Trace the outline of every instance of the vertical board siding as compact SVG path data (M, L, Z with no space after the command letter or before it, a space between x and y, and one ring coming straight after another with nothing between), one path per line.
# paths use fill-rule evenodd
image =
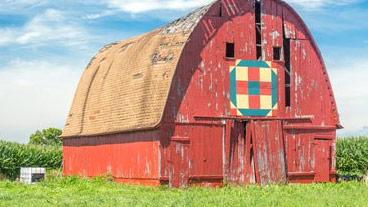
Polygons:
M234 183L244 183L245 181L245 174L246 176L245 168L248 163L245 157L246 150L245 145L246 134L245 124L240 122L235 122L233 126L231 127L230 144L230 149L228 158L229 160L229 170L228 181Z
M286 168L285 155L282 125L280 121L257 121L253 123L254 125L254 129L253 134L255 142L255 146L256 166L258 173L258 181L262 184L282 183L286 183Z
M64 175L78 175L88 177L111 175L116 181L155 184L159 184L158 153L158 132L138 132L138 133L111 135L83 138L69 138L63 140L63 161L64 167L63 171Z
M185 186L191 183L196 183L199 181L203 183L208 183L209 185L222 183L223 175L223 150L224 126L220 125L200 124L177 124L172 137L169 145L164 148L167 158L163 160L165 163L162 177L168 177L171 186Z
M273 0L261 0L262 6L262 40L263 56L264 60L269 61L273 61L273 47L283 47L283 16L282 10L283 12L283 6L277 2Z

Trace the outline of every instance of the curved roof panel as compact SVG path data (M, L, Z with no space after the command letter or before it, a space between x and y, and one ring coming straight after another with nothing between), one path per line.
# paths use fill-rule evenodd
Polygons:
M197 10L185 17L177 20L159 29L137 37L105 46L91 61L84 72L78 86L70 112L63 133L62 137L85 136L116 133L126 131L154 128L160 123L173 77L183 49L190 35L195 27L211 6L210 4Z

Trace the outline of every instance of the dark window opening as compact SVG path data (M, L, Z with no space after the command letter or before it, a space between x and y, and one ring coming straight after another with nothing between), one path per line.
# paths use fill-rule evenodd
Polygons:
M256 50L257 54L257 60L261 60L262 56L262 47L258 47L257 45L257 52Z
M256 33L256 52L257 58L258 60L262 59L262 33L261 12L261 4L260 0L255 0L255 15Z
M213 17L222 17L223 16L223 12L222 3L220 3L216 10L217 11L215 11L210 15Z
M226 57L229 58L235 58L235 44L233 43L226 43Z
M285 105L286 107L290 107L291 105L291 72L290 53L290 43L291 45L290 39L286 38L284 38L284 52L285 70Z
M291 85L285 87L285 103L286 107L290 107L291 105L291 96L290 98L291 90L290 86Z
M256 22L261 22L261 4L260 0L255 0L255 14Z
M273 60L280 61L281 59L281 47L274 47L273 50Z

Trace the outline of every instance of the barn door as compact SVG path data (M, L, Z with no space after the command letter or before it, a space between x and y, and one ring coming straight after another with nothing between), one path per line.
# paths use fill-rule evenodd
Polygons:
M286 183L286 174L285 153L283 136L282 129L282 125L281 121L254 121L252 133L253 139L256 174L257 183L264 185L275 183Z
M178 138L174 137L171 139L170 150L170 157L169 164L170 162L169 183L170 187L185 187L188 185L189 175L189 139L185 138Z
M317 139L316 141L315 139L315 182L328 182L330 179L330 174L331 152L330 141L328 140L322 140Z

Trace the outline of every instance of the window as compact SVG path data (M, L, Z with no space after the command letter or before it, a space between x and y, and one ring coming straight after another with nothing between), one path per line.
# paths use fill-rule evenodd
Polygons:
M281 47L274 47L273 50L273 60L278 61L282 60L281 59Z
M235 44L233 43L226 43L226 57L229 58L235 58Z
M217 11L215 11L210 15L213 17L223 17L223 12L222 3L220 3L216 10Z
M221 17L223 16L222 5L223 4L220 4L219 9L219 11L218 16Z

